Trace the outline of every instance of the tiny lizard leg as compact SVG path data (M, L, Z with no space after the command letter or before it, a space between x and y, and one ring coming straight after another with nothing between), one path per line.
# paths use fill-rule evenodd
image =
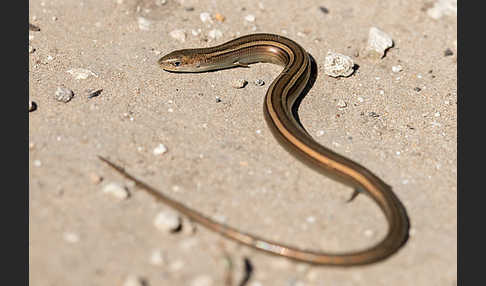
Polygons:
M352 202L360 193L363 193L363 190L359 188L355 188L349 199L345 202L348 203Z

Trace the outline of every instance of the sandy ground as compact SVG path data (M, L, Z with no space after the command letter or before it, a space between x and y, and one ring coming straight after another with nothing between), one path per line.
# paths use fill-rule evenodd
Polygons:
M248 259L252 269L248 285L456 285L457 273L456 84L456 19L454 15L434 19L425 12L433 6L433 1L291 1L275 0L227 1L125 0L112 1L30 0L29 21L42 30L29 32L29 96L37 105L37 109L29 113L30 245L30 281L33 286L81 285L224 285L227 273L232 273L233 285L239 285L245 275L244 258ZM280 67L267 64L203 74L171 74L160 69L155 62L160 56L175 49L210 46L252 32L278 33L297 40L316 60L319 71L314 85L301 104L299 112L303 124L320 143L364 165L390 185L406 207L411 221L410 239L399 252L383 262L362 267L344 268L311 266L264 254L238 245L200 227L193 233L185 231L170 234L154 227L155 215L168 208L136 188L97 159L96 155L103 155L126 167L130 172L174 198L204 213L245 231L311 249L335 251L355 250L375 244L386 232L386 221L378 208L367 196L360 196L350 204L345 203L352 190L314 172L288 154L272 136L263 119L262 103L267 87L280 71ZM324 59L329 50L351 56L359 67L351 77L336 79L323 74ZM369 29L375 26L392 36L395 44L381 60L363 56ZM125 186L131 196L121 200L102 191L112 181ZM76 96L67 103L57 101L54 96L59 85L71 89ZM94 72L85 79L77 79L67 71L81 68ZM171 37L170 32L182 28L186 34L184 42ZM239 78L250 82L245 88L236 89L231 86ZM169 150L160 156L152 153L160 143ZM214 19L203 23L199 15L207 11ZM88 98L90 91L103 89L97 97ZM218 13L226 18L222 23L213 17ZM392 66L403 67L402 72L392 72ZM262 87L253 83L258 79L266 81ZM183 220L185 230L191 223ZM449 48L453 55L444 55Z

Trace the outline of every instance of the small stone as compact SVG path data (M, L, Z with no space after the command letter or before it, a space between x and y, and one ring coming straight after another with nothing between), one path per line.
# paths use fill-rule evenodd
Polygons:
M105 185L102 190L104 193L109 194L118 199L123 200L128 198L129 197L129 193L127 189L123 186L118 183L112 182Z
M391 37L387 34L379 29L375 27L371 27L369 31L367 46L367 50L376 52L382 59L385 55L386 50L393 46L393 41Z
M328 75L334 77L347 77L351 75L354 71L354 63L352 59L348 56L347 56L329 51L325 59L324 68L324 72Z
M74 94L72 90L62 87L58 87L55 93L55 99L58 101L66 103L70 101L74 96Z
M206 12L202 12L201 14L200 12L200 19L203 23L210 22L211 24L212 20L210 13Z
M202 275L195 278L191 281L190 286L209 286L213 285L213 280L210 276L206 275Z
M169 34L170 36L180 42L185 42L186 38L186 32L182 29L178 29L171 31Z
M138 17L137 20L138 26L140 30L146 31L150 30L151 22L151 21L143 17Z
M37 109L37 105L34 101L30 100L29 101L29 112L35 111Z
M29 47L29 53L31 54L35 51L35 47L34 49L30 44Z
M181 218L177 212L168 209L158 213L154 220L154 226L161 231L166 232L176 232L182 229L182 222Z
M29 31L40 31L40 28L37 26L30 23L29 24Z
M326 7L322 6L320 6L319 9L322 13L327 14L329 13L329 11Z
M345 108L347 107L347 103L342 99L339 99L337 103L337 107L340 108Z
M98 77L98 75L91 71L87 69L81 68L74 68L67 71L66 72L70 74L77 80L86 79L90 76L93 76Z
M163 254L161 250L160 249L156 249L152 251L150 258L150 263L153 265L161 265L165 263L165 259Z
M104 89L99 89L97 90L90 90L89 89L87 98L89 99L99 96L103 90Z
M168 150L166 146L162 144L159 144L155 149L154 147L153 154L157 156L157 155L161 155L167 152Z
M416 87L415 86L414 91L419 92L422 90L420 87Z
M445 50L444 55L445 56L452 56L454 54L452 50L448 48L448 49Z
M314 216L310 216L306 218L306 222L311 223L313 223L317 220L316 219Z
M240 88L244 88L247 84L249 82L243 79L239 79L232 82L232 87L235 88L239 89Z
M392 66L392 71L396 73L402 71L403 69L401 65L395 65L397 66Z
M221 31L217 29L213 29L208 32L208 37L211 39L216 39L216 40L221 38L223 35Z
M71 232L67 232L63 234L63 237L66 242L73 243L77 243L79 240L79 236L75 233Z
M34 159L33 164L35 167L40 167L42 164L40 160L35 160Z
M369 229L368 229L364 231L364 235L367 237L372 237L374 235L374 231Z
M104 178L95 173L91 173L89 174L89 178L91 182L91 183L95 184L99 184L103 179Z
M137 275L128 275L123 283L123 286L146 286L147 284L146 280L144 278Z
M443 16L457 16L457 0L439 0L435 2L433 7L428 9L427 11L427 15L434 19L439 19Z
M216 103L218 103L222 101L220 97L216 97L215 101L216 99Z
M155 0L155 5L160 7L161 6L165 5L167 2L167 0Z
M183 218L183 223L182 221L183 226L182 230L183 234L188 235L192 235L196 233L197 231L197 227L195 223L189 219L185 218Z
M258 86L262 86L266 83L263 81L264 80L258 79L254 81L254 84Z
M248 15L244 17L245 21L250 22L254 22L255 20L255 16L251 14Z
M225 16L219 13L217 13L214 15L214 19L219 22L224 22L225 20Z

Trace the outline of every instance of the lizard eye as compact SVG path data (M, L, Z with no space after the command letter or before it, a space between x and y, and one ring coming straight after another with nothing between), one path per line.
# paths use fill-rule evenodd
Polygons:
M173 65L177 67L181 65L181 62L180 61L176 61L172 63L174 64Z

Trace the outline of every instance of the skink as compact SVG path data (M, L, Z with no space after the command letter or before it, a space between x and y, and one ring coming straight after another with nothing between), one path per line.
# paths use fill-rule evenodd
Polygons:
M388 185L364 167L322 146L307 133L293 113L293 107L310 78L311 68L310 57L302 47L295 42L285 37L271 34L252 34L235 39L214 47L178 50L170 53L159 59L158 63L164 70L174 72L202 72L249 65L260 62L277 64L283 66L283 71L270 85L266 94L263 111L268 125L275 137L290 153L313 169L353 188L362 191L370 196L382 210L388 222L388 233L382 240L372 247L355 252L331 253L308 251L255 236L217 222L190 208L166 196L150 186L128 174L123 168L100 156L101 159L126 177L135 182L137 186L147 191L157 199L167 204L194 221L222 235L245 245L267 252L307 263L340 266L349 266L373 263L387 258L401 248L408 239L409 221L405 208Z

